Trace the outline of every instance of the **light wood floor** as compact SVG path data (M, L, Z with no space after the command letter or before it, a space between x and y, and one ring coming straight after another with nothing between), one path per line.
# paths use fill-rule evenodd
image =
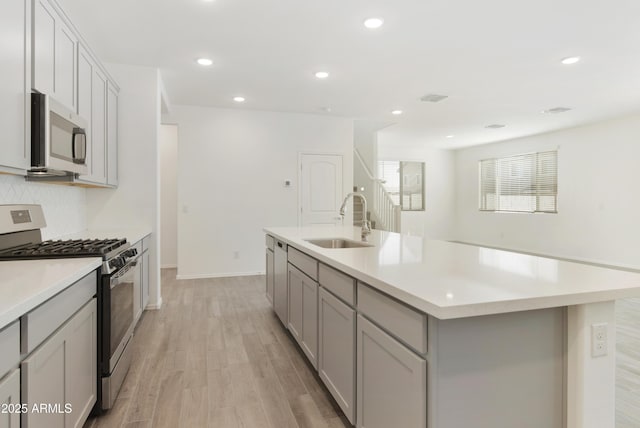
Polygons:
M140 322L133 340L134 357L131 369L113 409L102 417L89 419L84 428L206 427L225 428L346 427L350 426L275 316L264 296L264 280L263 276L181 281L175 280L175 269L162 270L163 309L156 311L147 311ZM629 299L616 302L617 339L616 406L616 428L640 428L640 299Z
M329 395L277 320L264 296L264 276L199 280L175 281L175 270L162 270L163 308L158 311L147 311L138 325L133 342L134 357L132 365L114 407L106 415L88 420L84 428L201 427L230 428L349 427Z

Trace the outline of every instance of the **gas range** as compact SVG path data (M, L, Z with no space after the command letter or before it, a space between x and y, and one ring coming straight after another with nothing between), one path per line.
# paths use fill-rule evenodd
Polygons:
M93 411L97 415L104 410L111 408L121 387L131 363L132 353L130 343L135 325L134 314L141 284L142 271L139 262L140 256L136 248L132 248L126 239L76 239L43 241L41 231L46 225L42 208L38 205L0 205L0 261L72 258L87 257L100 257L103 261L96 286L97 312L97 401Z
M102 273L110 274L126 265L129 260L137 256L137 250L130 247L130 243L125 239L121 238L109 239L84 239L52 240L42 241L39 228L45 227L44 218L40 222L41 212L33 206L11 206L7 216L6 209L10 206L3 206L0 212L0 261L68 258L81 257L99 257L103 259ZM27 225L38 230L8 232L5 223L10 221L14 222L10 230L21 224Z

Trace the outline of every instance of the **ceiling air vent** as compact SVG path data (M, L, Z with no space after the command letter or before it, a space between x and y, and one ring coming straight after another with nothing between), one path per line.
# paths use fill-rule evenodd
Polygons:
M543 113L549 114L553 114L566 112L571 110L571 108L563 107L555 107L557 108L553 108L546 110L544 110Z
M427 94L419 99L423 102L430 102L435 103L443 100L449 97L445 95L431 94Z
M492 124L485 126L485 128L490 129L496 129L503 128L507 125L501 124Z

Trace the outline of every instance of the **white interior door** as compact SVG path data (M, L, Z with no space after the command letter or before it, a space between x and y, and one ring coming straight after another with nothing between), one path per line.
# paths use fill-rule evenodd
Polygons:
M307 154L300 154L300 178L299 221L300 225L332 225L339 224L341 220L339 209L342 201L343 185L343 155Z

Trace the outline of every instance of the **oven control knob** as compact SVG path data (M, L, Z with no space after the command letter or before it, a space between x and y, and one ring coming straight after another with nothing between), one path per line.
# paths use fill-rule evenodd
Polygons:
M134 249L129 249L125 255L129 257L135 257L137 254L137 249L133 248Z
M116 257L118 258L115 258L109 262L109 267L113 269L118 269L124 266L124 260L120 257Z

